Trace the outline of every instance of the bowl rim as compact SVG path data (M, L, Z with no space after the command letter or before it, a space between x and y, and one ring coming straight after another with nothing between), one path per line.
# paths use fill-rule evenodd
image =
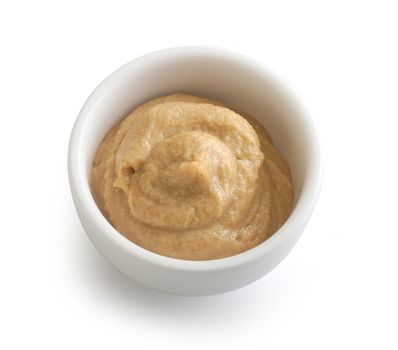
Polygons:
M207 271L224 270L252 263L263 258L291 239L298 227L304 227L310 217L319 195L323 172L323 166L318 138L313 121L300 99L288 83L273 71L260 62L229 49L213 46L180 46L160 50L146 54L127 63L113 72L100 83L89 96L81 109L75 122L70 136L68 152L68 171L70 187L77 211L80 217L80 210L84 211L85 215L89 215L99 231L113 241L117 247L141 260L151 264L174 270L185 271ZM95 203L90 187L86 172L80 168L83 144L82 139L91 111L111 86L118 83L128 71L136 68L147 61L160 62L166 58L179 58L190 55L203 56L232 60L239 64L255 70L262 78L266 79L282 92L292 105L301 124L305 125L308 139L311 145L309 165L301 193L292 212L284 224L270 237L255 247L239 254L224 258L212 260L197 261L178 259L157 254L139 246L125 237L114 228L103 215ZM86 230L87 235L91 238Z

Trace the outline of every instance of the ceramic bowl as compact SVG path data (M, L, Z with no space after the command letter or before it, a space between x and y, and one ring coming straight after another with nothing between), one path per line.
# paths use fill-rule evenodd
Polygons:
M87 234L97 249L110 263L127 276L145 285L168 293L193 296L216 294L242 287L262 277L274 268L285 258L301 235L311 215L319 192L321 180L321 161L317 136L311 119L301 103L289 87L274 73L258 62L227 50L211 47L181 47L157 51L131 61L108 76L91 94L82 108L73 128L69 144L68 165L70 187L77 212ZM112 227L97 207L90 188L90 172L95 152L105 134L119 121L137 106L150 99L176 92L184 92L221 101L230 108L246 113L254 117L268 129L276 146L289 162L293 179L295 194L294 208L289 218L275 234L261 244L243 253L228 258L206 261L189 261L165 257L144 249L128 240Z

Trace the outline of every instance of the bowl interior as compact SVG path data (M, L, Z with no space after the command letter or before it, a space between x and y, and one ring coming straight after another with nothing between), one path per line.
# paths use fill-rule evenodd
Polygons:
M229 107L253 116L268 129L276 146L288 161L291 168L295 191L295 204L301 194L313 156L314 144L314 137L308 120L302 113L295 100L280 84L278 79L255 62L219 51L196 50L170 51L166 50L140 58L124 66L107 78L95 91L84 107L87 114L82 123L82 134L80 138L84 143L78 148L83 151L78 155L83 178L87 179L87 187L89 187L89 179L93 158L98 145L110 128L140 104L152 98L176 92L184 92L221 101Z

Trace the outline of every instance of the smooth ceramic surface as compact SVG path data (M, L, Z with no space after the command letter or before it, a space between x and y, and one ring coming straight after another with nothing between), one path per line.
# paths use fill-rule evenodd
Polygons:
M107 260L124 274L145 285L169 293L193 296L221 293L242 287L260 278L277 266L290 251L302 233L311 214L319 192L321 180L321 165L318 141L312 121L292 91L274 74L257 62L227 50L211 47L182 47L163 50L139 58L125 65L113 73L100 84L89 97L76 120L70 140L68 159L69 181L74 202L81 222L90 239ZM266 126L279 150L284 154L290 164L295 190L294 210L284 225L270 238L258 246L244 253L223 259L207 261L187 261L165 257L146 250L136 245L117 232L103 216L97 207L90 190L90 171L95 151L107 131L137 106L149 99L174 92L185 92L221 101L231 108L251 115Z

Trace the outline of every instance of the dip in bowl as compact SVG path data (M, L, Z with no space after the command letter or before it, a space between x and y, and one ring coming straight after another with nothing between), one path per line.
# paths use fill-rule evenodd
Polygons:
M319 191L321 179L320 153L316 134L311 120L301 104L289 88L272 73L257 62L223 49L204 47L183 47L159 51L134 60L114 72L95 89L83 107L74 126L70 140L68 161L69 179L74 202L81 222L92 242L108 261L126 275L147 286L170 293L184 295L206 295L220 293L236 289L256 280L271 270L288 254L303 231L315 204ZM210 260L169 257L146 249L128 239L116 230L102 213L94 198L91 183L91 171L96 151L107 133L134 109L149 100L179 92L220 102L232 110L252 117L268 130L277 150L283 155L289 165L294 191L294 196L291 212L286 221L267 239L245 251L229 256ZM218 213L206 212L206 218ZM139 213L145 221L145 210ZM194 141L204 136L195 135ZM141 203L136 209L137 213L142 207ZM119 183L122 191L124 181ZM203 140L210 143L216 140ZM162 221L159 225L167 225Z

